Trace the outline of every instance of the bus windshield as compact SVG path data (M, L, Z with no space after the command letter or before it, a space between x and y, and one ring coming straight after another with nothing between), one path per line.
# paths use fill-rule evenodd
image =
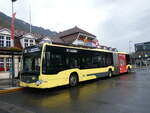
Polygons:
M37 75L40 71L40 57L39 56L35 56L31 55L29 56L25 56L23 60L23 72L28 73L37 73Z
M40 56L41 52L42 51L36 51L34 52L27 52L23 54L23 64L22 73L25 74L36 74L37 75L38 74L39 76L40 72L40 63L41 59L40 61L41 57L41 54Z

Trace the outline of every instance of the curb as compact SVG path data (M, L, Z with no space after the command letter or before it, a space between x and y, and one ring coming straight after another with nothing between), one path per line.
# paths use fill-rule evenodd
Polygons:
M12 87L10 88L0 88L0 94L7 93L15 92L23 89L22 87Z

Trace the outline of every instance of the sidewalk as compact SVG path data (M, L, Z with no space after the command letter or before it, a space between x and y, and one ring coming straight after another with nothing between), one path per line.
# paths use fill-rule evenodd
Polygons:
M18 82L19 82L16 78L14 81L14 85L12 85L12 80L8 79L0 79L0 94L3 93L9 93L17 91L22 89L23 88L19 87Z

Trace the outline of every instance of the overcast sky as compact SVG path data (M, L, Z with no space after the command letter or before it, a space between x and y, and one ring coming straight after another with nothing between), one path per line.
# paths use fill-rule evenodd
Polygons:
M132 46L131 51L134 51L134 46L133 48L134 43L138 43L148 41L150 41L149 35L150 31L150 0L17 0L14 4L15 11L16 13L16 17L25 21L29 23L29 7L31 6L31 18L32 25L43 27L50 30L59 32L76 26L89 32L97 36L98 40L99 40L100 44L109 46L114 47L121 51L129 52L129 41ZM0 11L10 16L11 16L11 0L0 0Z

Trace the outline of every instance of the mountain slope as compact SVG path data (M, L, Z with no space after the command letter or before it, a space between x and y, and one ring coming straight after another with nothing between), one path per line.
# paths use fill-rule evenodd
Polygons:
M53 36L57 34L57 32L49 30L50 29L45 29L41 27L33 26L32 27L32 31L33 33L37 33L43 35ZM15 19L15 29L21 30L24 31L29 32L30 26L30 24L25 22L26 21L23 21L19 19ZM10 29L11 21L11 17L8 16L1 12L0 13L0 26Z

